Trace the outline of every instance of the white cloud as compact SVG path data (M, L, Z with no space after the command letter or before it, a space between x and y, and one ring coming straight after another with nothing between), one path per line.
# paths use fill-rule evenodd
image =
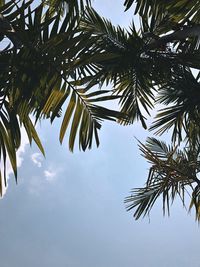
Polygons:
M55 180L57 175L56 171L52 171L51 169L46 169L48 170L44 170L44 176L46 177L46 181L51 182Z
M40 175L34 175L29 179L29 183L28 190L31 195L39 196L45 192L46 189L47 191L48 185L51 186L56 180L59 170L53 171L51 167L50 167L43 171L44 177L43 177Z
M39 168L42 166L42 162L43 158L41 153L35 152L37 153L33 153L31 156L31 159L35 165Z

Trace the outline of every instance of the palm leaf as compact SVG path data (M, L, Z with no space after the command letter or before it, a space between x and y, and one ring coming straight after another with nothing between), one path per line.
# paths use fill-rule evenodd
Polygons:
M197 80L189 70L185 70L180 76L176 71L176 75L173 75L172 79L165 85L158 90L157 103L167 105L167 106L160 110L156 116L156 119L150 129L155 130L157 134L161 134L168 130L172 128L173 129L172 136L172 141L181 141L184 136L190 137L193 130L193 126L194 124L198 125L199 117L199 101L200 97L199 92L199 83ZM198 128L196 126L196 131Z
M148 138L146 146L140 143L140 149L143 155L151 165L147 181L145 187L132 190L132 194L124 200L127 205L127 210L136 209L133 216L138 220L142 215L144 216L149 214L157 199L162 195L163 209L163 213L170 212L170 205L178 195L185 207L185 195L187 192L187 187L191 189L193 183L197 183L199 187L200 182L197 177L197 170L200 172L199 150L191 146L187 147L183 150L178 149L177 147L169 146L162 142L154 138ZM195 192L193 195L193 203L194 199Z
M1 159L3 164L2 168L3 172L1 176L0 189L1 194L6 184L6 161L10 161L17 180L17 171L16 152L20 145L21 141L21 126L25 127L30 143L34 140L44 155L44 150L30 117L33 116L38 120L47 113L52 120L56 117L60 115L62 105L67 97L67 91L62 89L64 84L71 74L68 70L67 64L74 56L77 52L76 44L80 42L81 37L78 36L76 28L78 24L79 17L78 8L83 9L83 1L74 1L69 11L61 22L62 14L58 12L52 15L52 10L44 8L43 4L39 5L35 8L32 7L32 1L20 1L16 4L12 0L0 8L0 11L7 22L14 30L12 40L16 31L19 44L18 50L14 47L4 53L0 53L1 68L0 81L0 137L1 141L0 150ZM70 136L70 145L72 148L79 122L79 117L75 111L74 120ZM80 108L76 108L82 115L82 104L78 95L76 104ZM51 102L53 92L60 92L55 94L56 98ZM70 88L70 94L76 93L75 89ZM98 124L94 122L96 129ZM73 46L75 51L72 51ZM74 40L71 39L75 36Z

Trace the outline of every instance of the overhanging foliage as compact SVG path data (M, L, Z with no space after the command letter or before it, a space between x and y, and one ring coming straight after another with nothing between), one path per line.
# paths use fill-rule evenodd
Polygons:
M0 1L0 40L6 37L9 45L0 52L0 154L2 165L2 173L0 179L0 193L6 182L6 161L10 161L17 180L17 171L16 152L21 142L21 126L25 128L30 142L35 141L43 154L44 151L35 127L38 120L48 119L52 122L63 114L63 119L60 131L60 142L62 143L66 132L69 131L69 148L72 152L77 141L83 151L91 147L94 142L99 145L98 133L103 120L111 120L126 125L137 121L141 122L142 127L147 128L146 118L150 116L156 104L160 104L164 107L158 112L154 121L148 129L161 136L164 132L171 131L171 142L170 146L154 138L148 139L146 144L139 144L143 155L151 164L148 180L144 188L134 189L132 195L126 199L129 209L135 208L135 218L148 214L159 196L163 196L163 210L169 210L169 204L177 195L184 203L184 196L188 186L192 192L190 207L195 206L197 220L200 218L199 150L200 130L199 124L200 112L200 86L199 82L200 56L200 7L198 1L125 0L125 9L133 8L133 15L137 14L140 18L141 24L139 28L133 22L128 30L124 29L119 26L113 26L111 22L101 17L92 7L91 1L83 0L72 1L64 0L52 0L42 1L34 8L32 0L24 1L18 1ZM119 102L119 110L110 110L103 105L104 101L108 102L114 100ZM110 90L97 89L104 85L113 86ZM185 149L180 150L179 145ZM195 67L196 73L192 71Z

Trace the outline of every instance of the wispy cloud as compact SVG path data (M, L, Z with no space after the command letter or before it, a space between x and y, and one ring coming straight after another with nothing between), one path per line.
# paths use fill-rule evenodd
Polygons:
M44 176L45 176L47 181L50 182L54 181L56 179L57 173L57 172L50 169L46 169L48 170L44 170Z
M35 165L39 168L42 166L42 162L43 158L41 153L35 152L37 153L33 153L31 156L31 159Z
M28 190L30 194L37 196L39 196L47 190L47 187L54 183L56 181L57 177L59 171L55 170L53 171L51 167L50 167L43 171L43 175L45 176L37 175L33 175L29 181L29 183Z

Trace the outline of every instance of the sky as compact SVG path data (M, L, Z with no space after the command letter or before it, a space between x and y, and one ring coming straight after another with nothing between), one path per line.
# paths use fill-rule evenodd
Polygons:
M143 186L148 173L148 165L140 155L135 137L144 141L148 133L143 130L139 124L125 127L112 123L105 122L100 133L100 147L86 152L81 152L76 149L74 153L68 151L67 139L61 147L58 138L60 119L52 126L47 122L43 122L38 129L46 151L46 158L42 156L36 146L29 147L25 138L19 154L20 158L18 185L16 185L13 178L9 178L9 185L4 198L0 200L0 267L54 267L136 267L200 267L200 257L199 252L200 240L199 227L194 218L194 214L188 214L177 200L171 210L171 216L163 218L161 203L156 204L150 218L146 218L135 221L131 212L126 212L123 201L133 187ZM132 11L123 14L123 1L119 0L112 1L96 0L96 7L100 14L111 19L116 24L127 26L132 16Z

